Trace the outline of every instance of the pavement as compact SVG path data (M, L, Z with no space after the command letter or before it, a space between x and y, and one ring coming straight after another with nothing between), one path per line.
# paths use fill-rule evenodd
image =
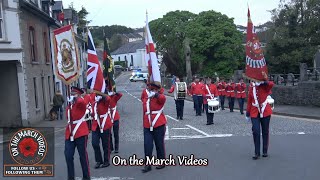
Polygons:
M277 115L272 115L270 127L270 136L269 157L260 159L256 161L252 161L253 149L251 123L246 121L244 116L237 111L232 113L227 110L216 113L214 119L214 125L207 126L205 114L195 117L192 101L185 101L184 114L184 120L177 120L174 101L173 97L167 96L164 113L167 117L167 125L165 137L166 153L168 157L171 153L177 162L180 156L194 157L208 160L208 166L189 166L183 165L169 166L161 170L154 170L145 174L141 173L141 166L117 166L113 165L104 169L94 169L95 160L90 135L87 148L88 152L92 179L107 180L126 180L130 179L145 180L170 180L174 179L183 180L210 180L214 179L223 180L249 180L278 180L282 179L299 180L318 180L320 176L319 166L320 162L320 145L319 141L320 135L320 121L315 119ZM129 82L129 73L124 72L116 81L118 91L123 93L123 97L119 100L118 109L121 117L120 122L120 153L111 155L114 161L118 154L122 158L126 159L135 154L139 158L143 158L143 142L142 109L140 98L142 90L145 86L143 82ZM55 176L51 178L36 178L39 179L54 179L61 180L67 178L65 159L63 155L64 151L64 128L67 120L59 121L44 121L36 125L40 127L55 127ZM81 168L78 154L75 152L75 165L77 180L81 179ZM36 179L31 177L17 177L13 179L21 180ZM0 162L3 162L2 149L5 145L0 147ZM0 179L9 179L5 177L0 175ZM0 172L3 172L2 166L0 166Z

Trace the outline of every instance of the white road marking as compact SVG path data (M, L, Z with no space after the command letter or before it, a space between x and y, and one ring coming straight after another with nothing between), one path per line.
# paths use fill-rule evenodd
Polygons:
M173 120L177 122L178 122L180 121L168 115L165 115L168 117Z
M234 135L232 134L212 134L214 135L210 135L210 137L230 137Z
M170 137L169 134L169 128L167 124L166 126L165 139L168 139Z
M306 133L304 132L298 132L299 135L304 135Z
M186 130L191 128L172 128L170 129L179 130Z
M190 125L185 125L188 127L206 136L209 137L210 135L206 133L205 132L198 129Z

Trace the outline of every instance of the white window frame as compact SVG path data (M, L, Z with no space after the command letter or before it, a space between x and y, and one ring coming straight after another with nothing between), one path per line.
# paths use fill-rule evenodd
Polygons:
M0 9L1 11L0 16L1 14L0 21L1 27L0 32L1 30L2 37L0 37L0 40L5 40L5 33L4 28L5 30L4 25L4 20L3 13L4 15L3 10L3 4L2 0L0 0Z

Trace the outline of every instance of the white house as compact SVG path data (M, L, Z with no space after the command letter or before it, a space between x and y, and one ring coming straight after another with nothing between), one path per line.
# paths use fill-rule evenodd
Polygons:
M141 68L143 72L147 70L147 65L145 59L146 50L145 49L145 41L143 40L138 40L140 41L136 41L130 42L122 46L113 52L112 51L111 55L114 61L124 61L126 65L126 68L129 68L131 66L139 68Z

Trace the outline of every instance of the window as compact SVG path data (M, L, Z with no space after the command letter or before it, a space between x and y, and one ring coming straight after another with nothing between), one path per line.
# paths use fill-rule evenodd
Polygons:
M48 78L48 82L49 96L50 102L51 104L52 100L51 95L52 97L51 90L51 79L49 75Z
M3 35L4 37L4 30L3 15L2 3L0 0L0 39L4 39Z
M30 57L32 62L35 62L36 60L36 52L35 37L35 30L31 25L29 28L29 39L30 43L29 41L30 49Z
M35 105L37 109L39 108L38 104L39 106L38 101L37 88L37 84L35 76L33 79L34 89L35 104Z
M44 47L43 45L44 49L44 55L45 61L46 63L50 63L49 55L48 46L48 40L47 33L45 32L43 32L43 39Z

